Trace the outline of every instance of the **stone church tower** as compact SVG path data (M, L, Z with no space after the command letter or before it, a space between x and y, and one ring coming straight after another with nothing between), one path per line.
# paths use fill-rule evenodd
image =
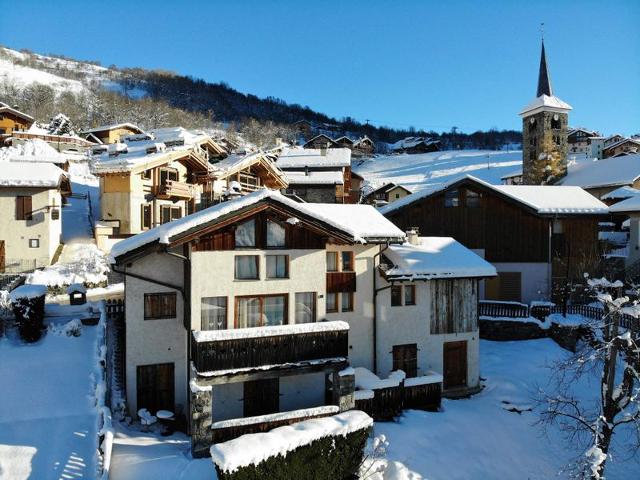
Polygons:
M567 172L568 134L568 112L573 108L553 94L543 40L542 47L537 92L536 98L519 113L523 122L522 134L523 138L523 185L537 185L553 183L564 176Z

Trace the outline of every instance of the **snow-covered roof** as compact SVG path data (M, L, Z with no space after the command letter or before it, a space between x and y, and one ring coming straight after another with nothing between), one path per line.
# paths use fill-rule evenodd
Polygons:
M640 196L636 195L613 205L609 208L610 212L615 213L640 212Z
M30 162L2 161L0 164L0 187L51 188L55 188L59 187L62 181L68 175L53 163Z
M32 116L31 116L14 108L13 108L7 104L2 102L0 102L0 112L6 111L25 119L33 123L34 119Z
M381 213L387 214L423 198L425 198L442 191L463 180L469 180L510 198L534 210L539 214L567 214L571 215L582 214L608 214L608 207L602 202L578 186L564 186L505 185L493 185L470 175L466 176L449 183L439 188L429 189L409 195L386 206L380 208Z
M431 139L426 137L407 137L390 145L391 150L401 150L405 149L412 148L422 143L426 145L432 145L430 144L440 143L440 141L435 139Z
M640 190L634 188L629 186L623 186L601 196L600 199L603 200L617 200L630 198L636 196L640 194Z
M68 294L77 293L86 293L87 290L84 284L80 283L73 283L67 288L67 292Z
M298 147L285 147L282 151L277 160L277 165L282 169L301 169L305 167L349 167L351 164L351 150L347 148L310 149L305 149Z
M501 177L502 180L512 178L523 176L523 172L522 168L520 168L502 176Z
M89 133L93 133L106 131L126 128L135 131L139 133L145 133L142 129L136 125L128 122L114 124L108 125L104 125L88 129L84 129L81 133L85 134Z
M48 290L45 285L33 284L28 284L26 285L22 285L11 291L10 296L10 300L14 302L19 299L28 298L35 298L45 296Z
M610 158L583 163L569 170L568 175L559 182L563 185L579 186L583 188L592 188L614 186L631 185L634 181L640 177L640 154L632 154L622 157Z
M528 115L544 110L550 111L565 112L572 110L572 106L555 96L550 96L543 94L536 98L523 109L519 114L521 116Z
M607 146L604 150L614 149L615 148L623 144L628 143L632 143L638 146L640 146L640 141L630 138L623 138Z
M309 185L318 185L327 184L329 185L344 184L344 177L341 171L332 170L330 171L310 171L306 173L303 171L286 171L286 176L290 185L308 184Z
M397 280L419 280L443 278L487 277L496 275L495 267L451 237L418 237L418 245L407 243L400 245L391 245L385 250L384 255L394 265L385 272L385 277Z
M208 136L204 132L200 131L188 130L182 127L166 127L150 130L149 132L156 141L170 143L172 142L183 141L185 145L190 145L202 140Z
M406 191L411 195L412 191L406 187L402 185L392 182L388 182L376 187L370 184L367 185L368 188L363 193L365 197L369 197L377 193L382 192L386 193L396 188L400 188Z
M42 139L31 139L22 143L8 147L0 148L0 161L44 162L45 163L64 164L66 160L64 156Z
M349 330L349 323L342 321L329 321L327 322L318 322L260 327L227 329L221 330L202 330L193 332L194 338L196 342L206 342L253 338L312 333Z
M382 216L374 207L367 205L299 203L286 197L278 191L263 189L238 198L220 203L182 218L156 227L123 240L114 245L111 251L112 258L116 258L145 245L156 242L163 244L170 244L172 239L183 233L214 221L237 211L267 200L275 202L325 223L343 232L351 237L352 241L364 243L384 238L390 241L402 241L406 235L392 223Z

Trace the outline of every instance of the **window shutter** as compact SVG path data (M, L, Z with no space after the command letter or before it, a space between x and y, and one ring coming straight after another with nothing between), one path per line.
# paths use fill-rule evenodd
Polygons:
M24 220L24 200L23 202L24 197L20 196L16 197L16 220Z
M24 215L26 220L32 220L32 197L30 196L25 196L24 198L23 196L24 202Z

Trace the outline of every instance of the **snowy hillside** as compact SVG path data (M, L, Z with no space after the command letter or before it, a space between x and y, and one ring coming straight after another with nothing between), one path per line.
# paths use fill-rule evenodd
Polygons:
M420 190L434 188L440 185L448 183L468 173L493 184L500 184L502 176L518 171L522 165L522 151L501 151L466 150L462 151L445 151L411 155L407 154L383 156L353 162L353 170L362 176L371 186L376 187L388 182L400 184L415 192Z

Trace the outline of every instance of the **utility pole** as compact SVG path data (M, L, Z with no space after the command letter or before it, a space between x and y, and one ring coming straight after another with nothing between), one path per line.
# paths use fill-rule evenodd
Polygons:
M456 148L456 136L458 128L457 126L453 126L451 129L452 142L452 146L455 151Z

